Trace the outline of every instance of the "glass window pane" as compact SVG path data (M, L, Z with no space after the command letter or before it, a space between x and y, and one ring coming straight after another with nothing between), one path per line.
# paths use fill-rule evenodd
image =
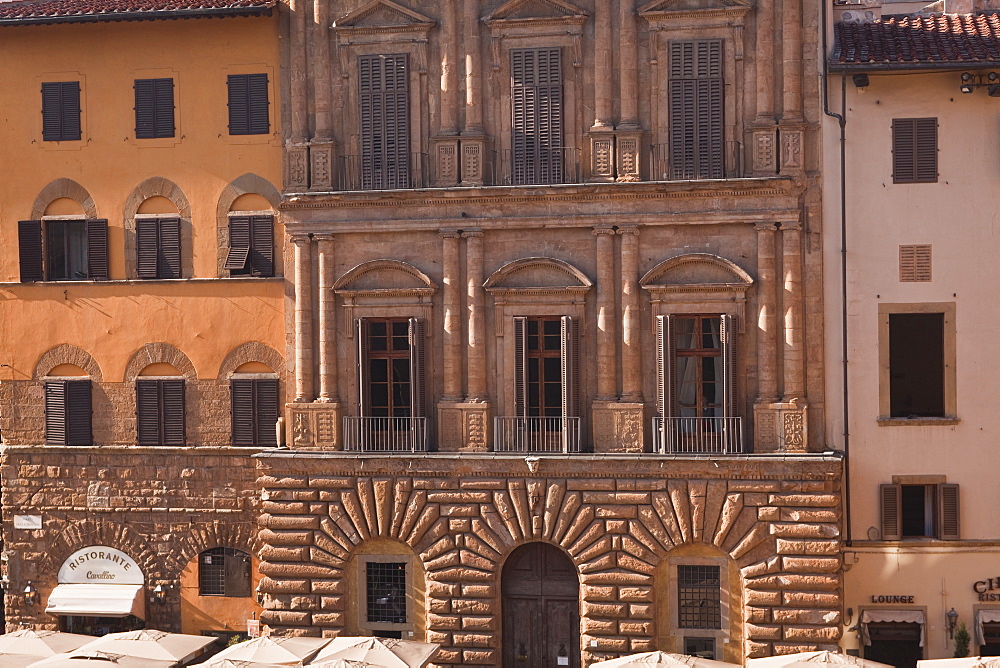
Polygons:
M675 318L675 346L677 350L687 350L695 348L695 338L694 334L695 318L679 318Z
M701 317L702 343L702 347L706 349L720 349L721 323L721 318L715 317Z

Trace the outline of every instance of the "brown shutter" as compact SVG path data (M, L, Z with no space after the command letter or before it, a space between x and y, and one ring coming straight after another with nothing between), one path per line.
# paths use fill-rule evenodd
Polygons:
M250 563L250 556L237 551L235 554L227 554L224 559L225 577L224 593L226 597L247 597L251 595L250 586L251 582Z
M928 282L932 280L932 244L917 244L915 245L899 245L899 273L901 282Z
M180 218L159 218L158 223L159 237L158 241L159 249L157 264L157 277L163 279L176 279L181 278L181 243Z
M532 49L514 49L510 50L512 134L511 155L512 182L516 185L529 184L561 183L564 175L563 154L563 104L561 51L559 47Z
M924 183L936 182L938 178L937 158L938 154L938 142L937 138L938 126L937 118L921 118L914 121L915 144L914 148L915 160L915 182Z
M561 316L561 358L562 380L562 417L576 417L580 416L579 405L579 322L571 316Z
M154 117L154 133L156 138L170 138L175 136L174 101L174 82L172 78L154 79L154 100L155 104Z
M251 447L256 445L254 430L255 425L254 412L254 381L250 379L233 379L230 384L231 390L232 445L239 447Z
M72 380L65 382L66 428L66 444L73 446L88 446L93 444L92 435L92 393L90 380Z
M247 75L248 115L248 134L266 134L270 133L269 114L268 79L267 74L261 73Z
M673 179L694 179L721 178L725 177L724 152L724 108L723 49L721 40L700 40L680 41L670 41L669 52L670 56L668 85L670 174Z
M42 223L38 220L18 221L18 234L20 273L21 282L44 281L42 235Z
M527 413L527 380L528 376L527 361L527 317L517 316L513 318L514 335L514 412L516 417L525 417Z
M251 249L249 262L254 276L270 277L274 275L274 254L273 250L274 242L273 226L274 222L273 216L253 216L250 220L250 242Z
M738 333L735 316L729 315L721 315L720 335L722 350L723 380L723 417L737 417L739 413L737 406L737 395L736 388L738 376L736 370L737 356L736 345Z
M229 135L245 135L250 133L249 120L249 104L248 75L228 75L227 80L228 95Z
M158 223L157 219L141 218L136 218L136 225L137 274L139 278L158 278L158 248L159 244L158 233Z
M361 189L389 189L410 187L409 141L409 121L408 58L406 54L388 55L367 55L359 57L359 96Z
M657 410L659 415L664 418L673 416L675 403L675 381L674 324L674 316L670 315L656 316L657 360Z
M256 435L255 444L261 446L277 446L276 424L279 416L279 387L277 379L257 379L253 381L254 391L254 403Z
M960 536L959 491L959 485L942 483L938 487L938 538L945 540L958 540Z
M229 249L224 268L233 272L242 272L247 266L250 254L251 240L251 220L249 216L229 216Z
M899 540L901 536L901 484L880 484L880 493L881 540Z
M181 379L175 380L159 380L162 404L161 415L163 440L162 444L172 446L185 446L185 382Z
M44 383L45 401L45 439L47 445L66 445L67 434L66 405L66 381L48 381Z
M409 343L410 383L410 408L412 417L426 417L426 390L425 351L425 325L422 319L410 318L408 335Z
M153 380L136 380L137 439L139 445L150 446L160 445L162 441L160 414L160 394L158 381Z
M359 415L366 417L371 415L369 384L368 356L369 338L369 322L365 319L357 319L356 324L356 334L357 353L356 366L358 389Z
M87 219L86 224L86 230L88 254L88 279L105 279L109 278L108 259L108 221L104 219Z

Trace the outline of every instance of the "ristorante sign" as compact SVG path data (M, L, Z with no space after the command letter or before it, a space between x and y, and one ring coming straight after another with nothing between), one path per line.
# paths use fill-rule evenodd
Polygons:
M125 553L117 549L103 546L92 546L74 552L62 565L58 573L58 584L118 584L143 585L144 577L137 563Z

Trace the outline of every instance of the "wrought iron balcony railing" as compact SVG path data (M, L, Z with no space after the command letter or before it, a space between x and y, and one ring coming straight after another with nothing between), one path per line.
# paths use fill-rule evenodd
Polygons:
M495 418L494 441L494 450L498 452L533 452L572 453L581 451L580 426L580 417L513 417L499 416Z
M429 162L427 153L410 153L407 159L400 158L395 160L375 158L358 155L347 155L340 158L340 168L338 174L338 188L345 191L369 190L412 189L426 187L429 183Z
M669 144L651 144L650 181L665 181L739 178L743 176L743 165L742 144L737 141L719 141L680 155L674 155Z
M744 452L743 446L742 421L741 417L655 417L653 422L654 452L665 454L739 454Z
M359 452L427 452L426 417L371 417L345 416L343 432L344 450Z
M494 152L494 161L492 179L492 185L542 185L582 183L582 174L580 148L552 147L517 152L507 149Z

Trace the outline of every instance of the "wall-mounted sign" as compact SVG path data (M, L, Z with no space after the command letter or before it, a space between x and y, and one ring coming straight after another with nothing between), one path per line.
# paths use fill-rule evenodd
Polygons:
M58 584L115 584L142 585L144 581L143 573L136 562L128 555L118 549L102 546L91 546L74 552L61 566L58 573Z
M978 595L978 601L993 602L1000 601L1000 592L993 591L1000 589L1000 577L977 581L973 583L973 589Z
M871 603L884 604L892 604L896 603L901 604L914 604L914 595L871 595Z
M248 637L252 638L256 638L260 636L260 620L256 619L246 619L247 629L247 633Z
M16 529L35 530L42 529L42 515L14 515L13 520L15 530Z

